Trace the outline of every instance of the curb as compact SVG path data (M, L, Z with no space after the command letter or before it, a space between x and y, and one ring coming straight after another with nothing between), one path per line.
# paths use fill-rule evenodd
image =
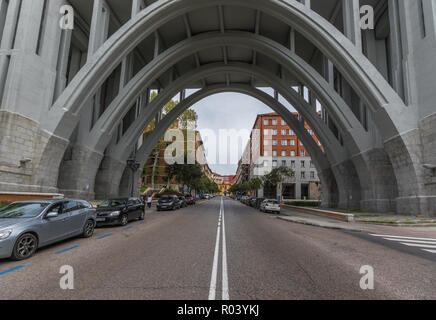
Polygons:
M346 214L332 211L316 209L313 208L301 207L283 204L282 207L287 208L293 210L304 212L326 217L347 222L353 222L354 220L354 215L352 214Z
M356 232L365 232L365 230L356 228L348 227L347 228L338 226L326 225L324 225L312 222L300 220L295 220L283 217L277 217L277 219L285 221L291 223L293 223L305 225L317 227L328 229L337 230L351 231Z

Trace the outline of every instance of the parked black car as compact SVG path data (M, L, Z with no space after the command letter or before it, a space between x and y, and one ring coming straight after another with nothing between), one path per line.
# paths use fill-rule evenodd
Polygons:
M192 205L196 204L196 201L195 197L194 197L191 195L187 195L186 194L185 199L188 205Z
M180 209L181 207L181 202L177 196L175 195L164 195L158 200L157 207L157 211L166 210L173 210Z
M181 204L180 207L183 208L187 207L188 205L185 197L184 196L180 196L179 199Z
M255 198L255 202L253 206L254 208L259 209L260 209L260 207L261 203L266 199L264 198Z
M144 220L145 216L145 207L142 201L137 198L121 198L119 199L110 199L103 202L97 206L97 226L108 225L119 225L124 226L130 221L137 219Z
M249 206L250 206L254 208L255 208L256 204L257 198L250 198L249 201Z

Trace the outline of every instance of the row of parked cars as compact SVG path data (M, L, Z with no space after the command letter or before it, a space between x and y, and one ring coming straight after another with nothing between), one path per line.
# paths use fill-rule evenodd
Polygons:
M95 207L86 201L74 199L52 199L19 201L0 208L0 258L11 258L15 260L23 260L31 257L37 249L69 238L80 236L87 238L92 237L96 226L111 226L115 225L126 226L131 220L145 220L145 204L137 198L120 198L105 200ZM195 198L188 196L162 196L158 204L158 210L173 210L195 203Z
M157 207L157 211L166 210L176 210L178 209L187 207L188 205L192 205L196 204L196 198L191 195L182 196L172 195L164 195L160 197L156 206Z
M274 199L268 199L256 197L243 196L238 199L242 202L241 203L259 210L263 212L266 212L280 214L281 210L280 205L278 201Z

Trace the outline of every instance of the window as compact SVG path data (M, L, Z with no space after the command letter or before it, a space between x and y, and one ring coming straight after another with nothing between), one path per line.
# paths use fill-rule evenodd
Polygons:
M282 151L282 154L281 152L282 157L286 157L286 151Z
M269 135L269 129L264 129L264 135L267 136Z
M295 157L295 151L291 151L291 157Z
M272 140L272 144L273 146L277 146L277 140Z
M305 150L301 150L300 154L301 154L302 157L305 157L306 155Z
M302 142L300 140L300 146L304 146Z
M264 146L268 146L269 144L269 140L264 140Z
M264 151L264 156L269 156L269 151Z
M263 165L264 167L268 167L269 166L269 162L265 160L263 163Z
M276 157L277 157L277 151L273 151L273 156Z
M296 134L294 132L291 128L289 131L289 135L293 136L294 135Z
M282 160L282 166L285 167L286 167L286 161L284 160Z
M296 163L293 159L291 162L291 168L295 168L296 167Z
M272 120L272 125L277 125L277 120L275 119Z
M301 179L305 179L306 177L306 175L304 171L302 171L301 174Z
M48 211L48 213L58 213L58 215L60 215L65 212L62 212L62 205L63 204L60 203L56 204L51 208Z
M273 163L273 167L277 167L278 165L278 164L277 160L274 160Z
M305 161L301 161L301 168L305 168Z
M314 166L313 161L310 161L310 167L313 168Z
M283 129L282 128L281 133L283 136L286 136L287 132L287 130Z
M68 213L77 210L79 206L77 202L73 201L69 201L65 203L64 204L64 208L63 213Z
M310 177L311 179L315 179L315 172L311 171L310 173Z
M287 140L281 140L281 145L283 146L287 146Z
M277 135L277 130L273 129L275 130L272 130L272 135L275 136Z
M282 124L283 126L287 124L286 123L282 118L281 122L281 126Z
M264 125L269 125L269 120L267 119L264 120Z
M290 140L290 144L291 146L295 146L295 140Z

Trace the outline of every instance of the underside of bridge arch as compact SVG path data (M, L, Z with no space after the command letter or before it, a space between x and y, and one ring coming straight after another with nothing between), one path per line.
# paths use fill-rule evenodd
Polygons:
M200 88L202 93L181 101L179 108L191 106L190 99L215 92L234 90L252 95L260 87L271 87L300 112L322 141L325 152L316 160L325 195L325 203L345 208L406 213L419 213L424 209L434 213L432 190L425 182L422 153L417 140L420 135L416 105L406 105L377 69L365 56L360 48L333 25L307 6L294 0L159 0L139 12L88 56L87 62L60 95L45 117L40 118L39 138L35 138L34 170L26 183L33 188L48 190L59 189L67 194L85 198L117 196L131 178L125 160L136 153L142 162L155 144L152 139L158 139L166 128L165 117L153 138L148 140L137 150L137 141L143 129L161 112L162 106L178 93L191 88ZM124 77L118 92L104 110L94 111L93 99L98 95L106 81L119 77L119 69ZM137 49L150 48L142 58L143 64L127 78L125 66ZM145 96L143 91L158 90L160 94L151 102ZM295 86L308 89L310 99L294 91ZM323 112L321 118L316 111L317 101L321 104ZM270 107L281 109L280 103L267 101ZM127 121L133 106L137 107L133 118ZM312 150L311 155L315 158L318 151ZM288 115L282 110L281 114L285 119ZM241 19L234 19L235 12ZM335 79L342 84L338 88Z

